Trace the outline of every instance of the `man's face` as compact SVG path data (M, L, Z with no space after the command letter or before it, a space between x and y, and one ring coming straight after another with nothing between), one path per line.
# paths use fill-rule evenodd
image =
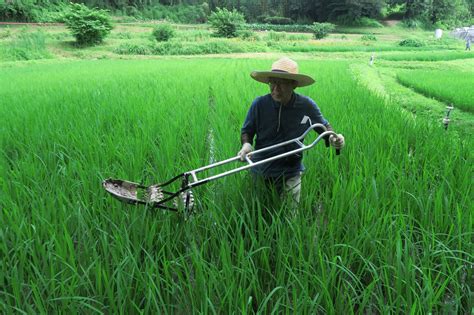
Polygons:
M274 78L270 78L269 80L269 84L272 98L276 101L285 104L290 101L293 91L296 87L297 83L296 81L284 79Z

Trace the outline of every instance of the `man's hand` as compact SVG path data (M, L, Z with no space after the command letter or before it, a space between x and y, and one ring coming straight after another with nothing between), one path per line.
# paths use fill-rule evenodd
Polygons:
M342 134L339 134L335 135L331 135L329 138L330 143L335 149L339 150L343 148L345 144L344 136Z
M245 161L245 155L246 155L254 150L251 144L247 142L245 142L242 146L241 150L238 152L238 156L240 156L240 160L243 161Z

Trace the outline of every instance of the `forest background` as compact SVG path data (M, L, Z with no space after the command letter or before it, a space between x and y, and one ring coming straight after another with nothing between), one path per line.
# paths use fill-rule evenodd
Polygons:
M406 25L413 27L436 28L448 29L455 27L473 25L474 0L320 0L206 0L94 0L73 1L61 0L0 0L0 21L33 22L62 22L62 12L71 2L82 3L90 7L95 7L108 10L115 16L138 20L166 19L172 22L185 23L206 23L210 13L218 8L225 8L241 12L249 23L288 24L310 24L314 22L332 22L339 25L372 26L382 19L390 19L403 20Z

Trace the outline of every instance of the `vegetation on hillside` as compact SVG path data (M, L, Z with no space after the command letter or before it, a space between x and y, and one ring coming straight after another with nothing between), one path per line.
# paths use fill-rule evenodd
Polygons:
M96 7L108 9L118 14L141 19L167 19L175 22L190 23L205 23L210 13L220 8L240 11L250 23L280 24L310 24L314 22L331 22L339 24L366 26L373 26L377 23L374 19L406 19L407 25L416 26L424 25L448 28L463 23L471 23L474 10L474 0L437 0L428 2L424 0L376 0L362 1L340 0L336 1L314 0L276 0L272 1L266 0L229 0L225 1L211 0L207 1L199 0L178 1L170 0L83 0L79 2L91 7ZM29 0L15 1L7 0L0 4L0 19L15 21L32 21L61 20L60 14L55 14L70 2L66 0Z

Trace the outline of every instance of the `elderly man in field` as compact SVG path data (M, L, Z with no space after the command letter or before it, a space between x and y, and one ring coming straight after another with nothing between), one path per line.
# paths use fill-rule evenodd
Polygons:
M323 124L327 130L333 130L330 124L323 116L319 108L311 98L295 93L295 89L313 84L314 80L309 75L299 74L297 63L289 58L282 58L273 63L270 71L253 71L250 76L257 81L269 85L270 93L256 98L253 102L248 112L241 131L241 139L242 147L238 154L243 162L246 155L253 151L253 141L255 136L255 148L259 149L298 137L308 128L310 124L319 123ZM304 169L302 162L302 154L300 153L251 168L252 174L256 180L263 180L266 187L273 187L280 196L290 195L295 203L299 203L301 188L301 176ZM284 148L278 148L272 151L259 154L251 155L254 162L292 150L296 148L290 145ZM343 135L330 136L330 144L337 149L342 149L345 143Z

